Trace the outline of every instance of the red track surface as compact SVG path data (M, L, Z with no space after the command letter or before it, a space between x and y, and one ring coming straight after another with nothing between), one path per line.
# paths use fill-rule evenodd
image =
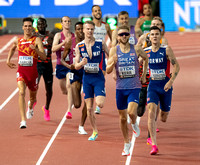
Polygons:
M170 164L183 165L181 164L191 165L200 164L200 113L199 109L200 105L200 66L199 68L200 60L200 33L186 33L181 35L178 33L167 33L166 36L180 64L181 70L174 84L172 108L167 123L162 123L158 120L158 126L160 131L157 135L159 154L155 156L149 156L151 148L146 145L147 131L147 112L141 119L140 125L141 131L141 135L136 140L130 165L155 165L159 164L166 165ZM119 127L119 121L115 103L115 83L112 79L112 75L106 75L106 86L107 96L105 105L100 115L96 115L99 132L99 137L94 143L87 140L92 132L92 130L88 120L86 121L85 128L89 135L79 135L77 132L81 114L81 109L73 110L73 120L66 120L61 130L45 156L41 164L56 165L93 165L120 165L125 164L127 158L120 155L123 148L123 139ZM43 79L41 80L38 95L38 101L35 109L35 113L33 119L27 121L27 129L21 130L19 128L20 116L18 106L18 94L16 94L0 112L0 165L33 165L37 162L66 112L67 106L67 97L62 95L58 84L58 80L54 77L54 91L52 101L50 108L51 112L51 121L47 122L43 120L43 113L41 109L45 101L45 93ZM12 70L8 68L5 62L8 52L8 48L0 54L0 66L1 74L0 91L1 95L0 100L0 106L17 87L16 80L16 70ZM14 36L8 35L0 36L0 49ZM17 60L12 61L17 62Z

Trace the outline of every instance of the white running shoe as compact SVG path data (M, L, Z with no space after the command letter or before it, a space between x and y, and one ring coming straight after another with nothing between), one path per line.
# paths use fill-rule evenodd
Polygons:
M23 129L27 127L26 124L26 120L25 122L24 120L20 122L20 129Z
M84 127L79 125L78 133L82 135L86 135L87 133L84 129Z
M31 119L33 116L34 112L33 111L33 107L31 110L29 107L30 101L28 101L28 106L26 115L27 119Z
M133 131L135 137L139 137L140 133L140 129L136 121L135 124L131 124Z
M95 114L100 114L101 112L99 107L97 106L96 105Z
M131 143L130 142L128 143L124 143L124 148L122 152L122 156L129 156L130 154Z

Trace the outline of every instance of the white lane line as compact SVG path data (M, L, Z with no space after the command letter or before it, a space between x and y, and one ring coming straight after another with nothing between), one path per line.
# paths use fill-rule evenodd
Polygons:
M43 152L36 164L36 165L40 165L42 162L49 149L54 141L56 137L61 129L63 125L66 120L66 118L67 112L66 112L61 121L59 125L53 135L46 147ZM72 105L72 109L74 106L75 105Z
M19 90L17 87L14 92L4 101L2 105L0 105L0 110L2 110L5 105L12 99Z
M0 63L5 62L7 61L7 57L6 59L0 59ZM19 58L17 57L13 58L11 59L13 60L17 60Z
M179 60L184 59L188 59L193 58L200 57L200 54L196 55L194 55L184 56L177 57L175 58Z
M17 37L18 36L14 36L7 44L3 46L4 47L0 49L0 54L10 46L14 41Z
M136 139L133 133L131 143L130 153L130 156L127 156L127 161L126 159L125 165L130 165L131 160L133 152L134 146ZM137 117L136 121L138 124L139 126L140 121L140 117Z

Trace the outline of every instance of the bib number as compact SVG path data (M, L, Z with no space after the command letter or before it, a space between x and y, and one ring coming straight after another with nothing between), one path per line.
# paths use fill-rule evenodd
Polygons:
M99 63L87 63L84 67L85 72L90 73L98 73L99 71Z
M151 71L151 79L154 80L164 80L166 76L165 71L164 69L153 69L149 70Z
M124 67L119 67L119 77L122 78L130 78L135 76L135 66L126 66Z
M18 64L21 66L32 66L33 64L33 57L31 56L19 56L19 60Z

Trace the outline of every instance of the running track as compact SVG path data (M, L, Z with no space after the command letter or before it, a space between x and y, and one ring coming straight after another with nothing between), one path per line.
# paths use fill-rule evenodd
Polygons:
M47 122L43 120L43 113L41 108L44 104L45 96L43 79L41 79L40 86L38 93L38 100L33 118L27 121L27 129L21 130L19 128L20 117L18 107L18 94L16 88L16 70L9 69L6 64L6 59L10 45L6 45L15 35L8 35L0 36L0 66L1 74L0 91L1 95L0 100L0 165L32 165L36 164L51 165L122 165L126 164L137 165L166 165L171 164L180 165L184 164L189 165L195 165L200 164L200 113L199 109L200 105L200 53L200 33L187 33L183 34L175 33L166 33L166 36L180 64L181 70L174 84L172 108L167 123L158 122L158 127L160 131L157 135L159 151L159 155L153 156L148 155L151 149L146 143L147 133L147 113L140 119L141 136L135 140L132 157L122 157L121 154L123 147L123 139L119 127L119 121L115 103L115 83L112 79L112 75L106 75L106 87L107 95L106 102L101 115L96 115L99 132L99 137L94 143L87 140L92 132L88 119L86 122L85 129L90 135L79 135L77 132L81 114L81 109L73 109L73 120L65 120L65 115L67 107L67 97L62 95L58 85L58 80L54 78L53 96L51 106L51 121ZM5 100L13 93L13 96L6 103ZM17 63L17 57L15 54L13 62ZM57 130L60 123L60 131ZM131 126L130 128L130 136L131 134ZM54 134L56 130L58 134Z

